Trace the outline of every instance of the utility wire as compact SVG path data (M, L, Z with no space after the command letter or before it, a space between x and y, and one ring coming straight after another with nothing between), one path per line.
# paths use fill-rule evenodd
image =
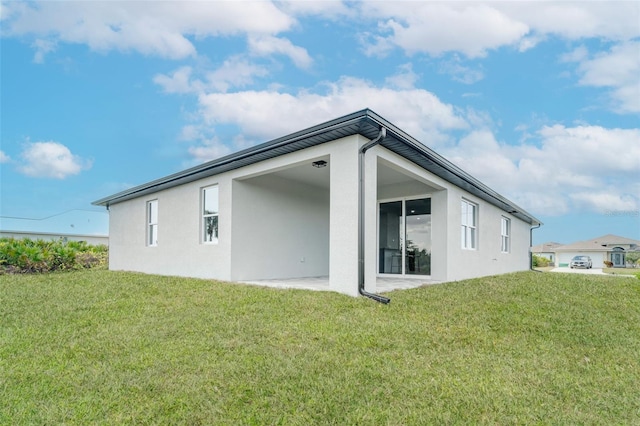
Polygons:
M63 215L70 212L79 211L90 212L94 213L107 214L107 212L103 211L92 210L84 209L72 209L41 218L31 218L11 216L6 216L0 215L0 218L7 219L17 219L21 220L40 221L46 220L55 217Z

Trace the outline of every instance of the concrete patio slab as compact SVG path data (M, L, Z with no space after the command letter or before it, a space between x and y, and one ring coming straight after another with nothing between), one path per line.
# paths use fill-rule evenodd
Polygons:
M254 280L248 281L242 281L242 283L267 287L287 289L299 289L319 291L331 291L329 284L329 276L323 276L321 277L312 277L285 279ZM383 293L400 290L415 288L427 285L440 283L441 282L423 278L391 277L378 277L376 284L378 293Z

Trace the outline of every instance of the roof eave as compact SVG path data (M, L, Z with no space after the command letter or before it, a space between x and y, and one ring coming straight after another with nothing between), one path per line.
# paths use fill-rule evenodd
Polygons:
M366 137L373 138L371 131L377 132L381 126L387 128L387 139L391 138L404 145L427 161L421 163L418 158L396 151L395 152L412 162L456 185L458 184L446 178L450 175L464 184L481 198L509 213L534 226L542 225L542 222L515 204L470 175L382 117L368 108L353 113L235 153L129 189L95 201L91 204L106 207L113 204L231 170L251 163L251 157L255 158L255 162L261 161L260 156L281 147L289 147L289 153L301 148L292 147L294 143L310 139L336 131L350 130L342 135L360 134ZM381 144L389 149L395 150L390 140ZM321 144L329 140L315 143Z

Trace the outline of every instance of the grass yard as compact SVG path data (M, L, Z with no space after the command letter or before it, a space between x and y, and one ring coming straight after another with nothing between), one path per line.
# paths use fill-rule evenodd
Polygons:
M436 424L640 424L640 280L633 278L527 272L472 280L391 293L392 303L385 306L364 298L352 298L333 293L270 289L199 280L93 270L41 275L0 275L0 424L259 424L419 425Z
M603 268L603 272L608 274L617 275L640 275L640 269L630 268Z

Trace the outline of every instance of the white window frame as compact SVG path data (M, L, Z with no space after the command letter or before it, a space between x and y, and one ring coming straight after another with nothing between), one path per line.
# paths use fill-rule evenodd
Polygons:
M501 216L501 253L509 253L511 245L511 220L505 216Z
M462 198L461 203L461 247L466 250L476 250L478 246L478 204L472 202Z
M146 206L147 226L147 246L154 247L158 245L158 199L148 201Z
M201 218L200 222L201 224L200 239L203 244L217 244L219 240L219 186L217 184L201 188L201 207L200 212ZM217 190L215 192L216 199L215 204L218 211L212 212L208 212L205 210L206 206L206 197L207 191L213 189ZM208 239L208 234L207 230L209 219L215 220L215 224L211 222L211 226L215 227L211 230L216 234L211 236L211 239Z

